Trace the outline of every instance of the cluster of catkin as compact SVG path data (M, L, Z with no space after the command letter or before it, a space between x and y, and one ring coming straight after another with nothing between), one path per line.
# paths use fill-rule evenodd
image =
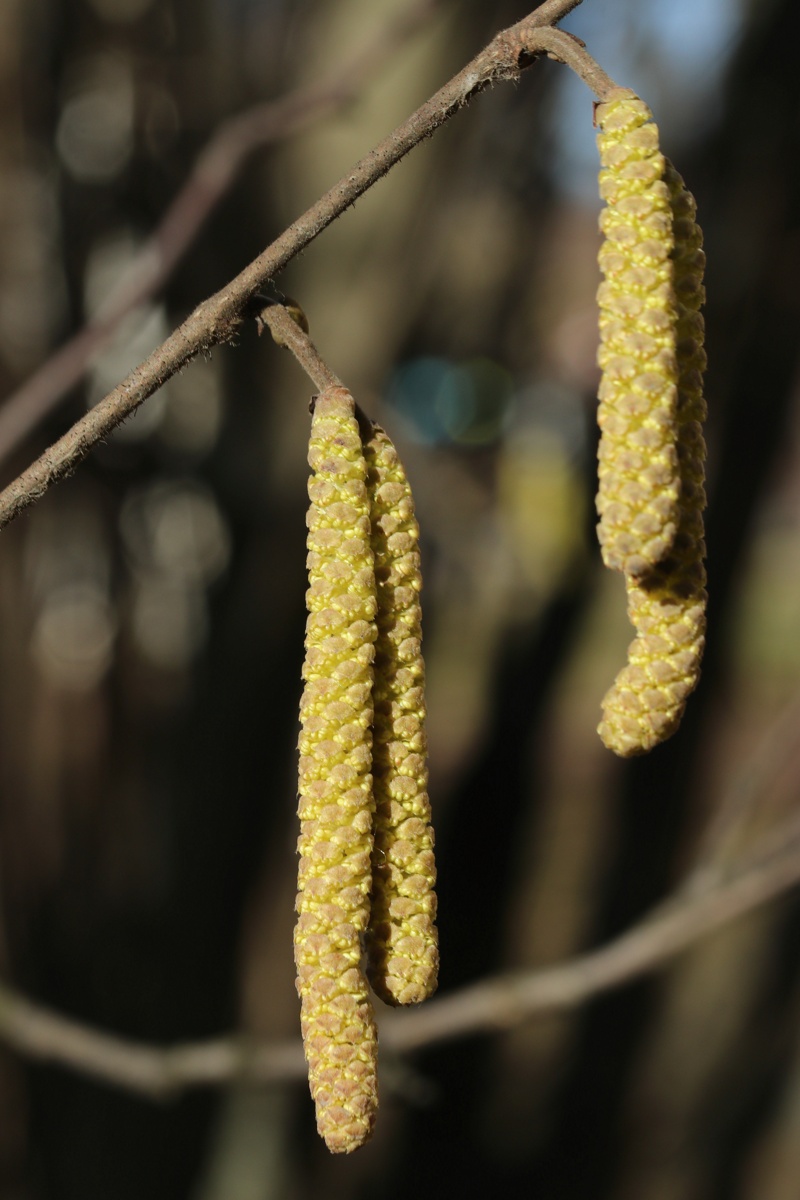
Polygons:
M345 388L333 385L316 397L309 449L308 574L306 648L300 716L298 917L294 939L303 1039L319 1132L332 1152L351 1152L370 1138L377 1108L377 1034L367 978L380 998L390 1004L418 1003L435 991L438 966L433 838L427 789L424 681L421 641L419 534L409 485L390 439L380 427L359 425L353 398ZM366 951L366 976L360 963Z
M605 745L623 757L645 753L676 731L688 697L698 683L705 631L704 459L702 374L705 367L702 318L704 257L694 201L677 172L659 150L658 131L648 107L632 91L617 88L597 109L601 196L605 203L601 224L600 346L598 533L605 565L625 573L629 617L637 633L628 650L628 661L603 700L603 717L598 730Z

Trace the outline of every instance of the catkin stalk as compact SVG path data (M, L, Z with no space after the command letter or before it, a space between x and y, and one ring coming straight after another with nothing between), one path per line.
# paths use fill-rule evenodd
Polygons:
M372 1132L377 1106L376 1062L377 1034L366 981L360 968L361 939L369 920L373 813L371 758L372 696L376 601L369 504L364 457L352 397L343 387L330 387L318 397L313 416L308 460L314 472L309 482L307 627L301 719L299 776L300 854L294 945L303 1039L319 1132L332 1152L350 1152L365 1142Z
M439 956L436 921L434 841L427 787L428 780L420 596L421 584L419 534L410 487L391 440L377 425L365 446L372 517L372 537L378 602L374 692L373 774L376 806L374 840L372 910L367 935L368 974L375 993L391 1005L419 1003L436 989Z
M698 684L705 635L706 582L703 513L706 501L704 482L705 445L701 426L707 412L702 390L702 374L705 368L704 325L700 309L704 300L702 234L696 221L694 200L672 165L667 163L665 178L668 185L674 233L674 283L677 308L676 341L678 365L677 449L681 482L679 527L670 553L644 577L627 579L629 616L638 634L629 649L628 661L603 701L603 719L598 730L606 746L625 757L644 753L676 732L688 697Z
M663 558L675 540L679 519L680 482L676 430L678 368L676 350L677 307L674 287L673 224L665 160L659 150L658 131L648 107L631 90L617 89L596 111L601 166L599 191L606 205L599 220L604 237L598 260L604 277L598 292L600 343L598 358L602 371L599 393L598 419L601 430L599 447L598 534L605 565L639 577Z

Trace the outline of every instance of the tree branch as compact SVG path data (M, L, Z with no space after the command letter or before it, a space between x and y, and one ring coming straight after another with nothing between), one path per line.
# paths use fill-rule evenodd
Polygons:
M93 446L105 438L144 401L196 355L233 338L243 319L244 309L255 293L421 141L429 136L478 93L496 82L518 79L522 68L538 55L553 49L549 29L541 42L541 31L573 10L581 0L549 0L517 24L499 34L469 64L358 163L231 282L201 305L139 366L0 494L0 529L60 480L72 472Z
M279 99L259 104L223 122L198 157L188 177L168 207L160 223L136 255L93 320L61 346L36 372L5 400L0 411L0 461L4 461L36 425L80 381L94 356L107 343L129 311L161 289L253 152L296 133L355 100L362 88L382 67L401 42L411 36L440 5L443 0L424 0L397 16L331 78L294 91Z
M233 1037L165 1048L127 1040L83 1024L38 1005L5 985L0 985L0 1036L8 1045L32 1059L59 1065L136 1093L161 1100L190 1086L219 1084L234 1078L263 1082L282 1081L302 1077L305 1067L300 1040L260 1045L246 1039Z
M655 969L700 939L800 883L800 829L791 841L750 860L747 868L703 891L683 892L608 945L554 967L501 976L467 987L410 1012L387 1014L380 1023L381 1046L396 1052L408 1052L434 1043L512 1027L541 1013L567 1010ZM0 988L0 1039L27 1057L64 1066L116 1086L153 1098L167 1098L191 1086L223 1084L234 1079L265 1083L303 1078L305 1067L300 1040L256 1043L243 1037L229 1037L163 1048L110 1035L39 1006L4 984ZM770 837L771 848L783 839Z
M800 882L800 843L751 865L747 869L708 891L690 893L684 898L676 898L606 946L556 967L479 983L408 1016L395 1015L391 1030L380 1029L382 1041L399 1050L408 1051L430 1043L510 1028L539 1013L571 1009L591 997L624 984L656 968L699 939L770 900Z

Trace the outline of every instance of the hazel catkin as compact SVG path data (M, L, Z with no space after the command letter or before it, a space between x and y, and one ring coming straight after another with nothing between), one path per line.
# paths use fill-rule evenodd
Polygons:
M647 105L629 90L619 88L596 108L600 161L600 195L606 203L599 222L604 236L598 260L604 277L598 292L600 339L598 358L602 373L599 391L598 421L601 431L599 447L598 534L605 565L638 577L664 557L676 536L679 518L680 480L676 435L678 368L676 350L677 307L674 287L673 224L665 160L659 149L657 128Z
M644 577L627 577L628 613L638 635L629 648L628 662L603 700L603 719L598 730L606 746L625 757L644 753L673 734L678 727L687 699L698 683L705 636L706 581L703 512L706 501L704 483L705 444L702 431L705 409L701 379L705 367L704 326L700 308L704 300L702 234L696 221L694 200L671 163L665 164L674 234L674 289L676 301L676 343L678 370L677 451L681 481L678 528L671 550Z
M319 1132L333 1152L351 1152L370 1138L377 1108L376 1060L377 1034L366 980L360 968L361 938L369 922L373 812L371 761L376 596L365 461L352 397L343 387L329 387L316 399L308 457L313 473L309 482L307 627L300 716L299 805L300 822L297 921L294 940L303 1040Z
M410 487L391 439L376 425L365 445L372 518L372 536L377 592L377 635L374 680L373 774L376 808L374 837L372 910L367 934L368 976L377 996L391 1005L419 1003L436 989L438 966L435 881L434 841L427 787L428 780L420 596L421 584L419 534Z

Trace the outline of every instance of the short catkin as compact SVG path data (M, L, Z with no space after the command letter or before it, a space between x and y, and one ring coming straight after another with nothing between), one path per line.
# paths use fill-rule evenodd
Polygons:
M421 583L419 533L410 486L391 440L381 428L375 425L365 446L372 517L372 537L378 602L374 692L373 770L376 807L373 858L372 912L367 934L368 976L377 996L393 1005L419 1003L436 989L439 957L436 925L434 841L427 787L428 780L420 596Z
M677 364L672 215L665 160L659 149L657 129L648 106L631 91L619 88L596 108L600 162L600 195L606 203L599 222L604 236L598 260L604 277L598 292L600 343L598 358L602 373L599 391L598 421L601 431L599 447L598 534L605 565L638 577L663 558L675 539L679 522L680 474L676 448Z
M629 648L628 662L603 700L603 719L598 730L605 745L624 757L645 753L677 730L687 699L698 683L705 636L706 579L703 516L706 500L704 484L705 445L702 430L706 409L702 388L702 374L705 368L704 325L700 309L704 299L702 233L695 219L696 203L672 165L667 162L665 176L669 191L675 243L673 258L675 268L674 285L677 308L676 341L678 365L677 449L681 482L679 527L671 550L651 571L639 578L627 577L628 613L638 635Z
M376 1060L377 1034L366 980L360 968L361 940L369 920L374 806L371 775L376 596L365 460L352 397L343 387L329 387L318 396L313 414L309 454L308 573L306 648L300 716L298 917L294 939L303 1039L319 1132L333 1152L351 1152L370 1138L377 1108Z

